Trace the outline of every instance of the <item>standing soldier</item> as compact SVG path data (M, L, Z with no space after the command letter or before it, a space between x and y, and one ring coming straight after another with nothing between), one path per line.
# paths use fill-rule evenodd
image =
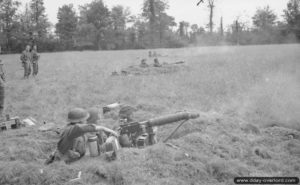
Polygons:
M30 49L30 45L26 45L26 47L24 51L22 53L20 58L22 62L22 66L24 67L24 78L28 78L31 72L31 65L32 55L30 51L31 47Z
M5 76L5 72L4 72L2 60L0 60L0 117L1 119L3 115L1 114L3 114L4 104L5 93L4 88Z
M38 55L37 51L37 47L38 46L34 45L31 54L32 52L32 62L33 72L33 76L36 76L38 73L38 61L40 56Z

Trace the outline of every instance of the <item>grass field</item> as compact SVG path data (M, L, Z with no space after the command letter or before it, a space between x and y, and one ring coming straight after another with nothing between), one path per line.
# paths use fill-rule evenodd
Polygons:
M6 94L6 113L24 118L30 116L36 118L41 125L44 121L53 122L60 126L65 125L68 110L73 107L82 107L101 106L119 101L135 106L138 110L135 115L138 121L182 110L188 110L201 113L201 118L186 123L170 141L181 149L171 148L161 143L145 149L122 149L119 153L118 160L108 163L102 157L96 158L87 157L71 165L56 163L46 166L42 165L45 159L54 149L59 136L53 132L43 133L37 131L38 126L0 133L0 184L85 184L212 184L233 184L233 178L240 176L299 176L300 170L300 45L268 45L264 46L211 47L176 49L160 49L156 51L163 56L158 58L162 62L174 62L185 60L190 68L175 73L152 76L110 76L111 72L131 65L138 64L142 58L147 58L148 50L116 51L90 51L41 54L39 77L22 80L23 73L18 55L4 55L0 56L4 62L7 73ZM160 140L165 138L177 125L167 125L159 128L158 135ZM111 119L104 119L103 124L111 128L117 124ZM83 172L80 181L69 182L70 179L76 178L79 171Z

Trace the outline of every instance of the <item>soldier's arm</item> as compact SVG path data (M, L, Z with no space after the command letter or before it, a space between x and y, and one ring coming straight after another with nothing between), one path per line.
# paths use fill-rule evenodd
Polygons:
M117 137L119 136L118 133L106 127L101 126L97 125L95 125L96 130L98 131L102 131L107 132Z
M110 133L115 136L118 137L118 133L108 128L102 126L91 124L79 124L81 125L76 125L70 132L68 137L71 139L73 139L81 136L85 134L86 133L91 132L104 131Z
M26 57L24 52L23 51L20 57L20 60L23 62L25 62L26 59L24 58Z
M6 81L5 70L2 66L2 70L3 72L1 76L1 77L4 82Z
M95 125L91 124L79 124L81 125L76 125L72 128L68 134L68 138L71 139L73 139L81 136L85 134L86 133L91 132L95 132L97 131Z

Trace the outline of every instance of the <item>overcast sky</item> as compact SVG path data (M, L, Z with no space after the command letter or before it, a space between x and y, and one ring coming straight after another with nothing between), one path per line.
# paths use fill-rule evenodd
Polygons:
M251 26L251 18L254 14L256 9L259 7L263 7L269 5L272 10L277 14L279 19L282 20L283 11L286 7L288 0L216 0L215 17L215 24L219 25L219 21L221 16L223 16L224 25L230 24L238 17L243 21L248 22ZM207 0L204 0L205 4L201 4L198 6L196 6L198 0L169 0L170 7L168 11L167 10L168 14L174 17L176 22L185 21L189 22L191 24L197 24L201 26L205 26L208 22L209 12L207 6ZM58 8L65 4L74 4L75 7L91 2L93 0L44 0L47 14L50 21L54 24L58 21L56 17ZM137 14L141 13L141 8L144 0L104 0L104 3L110 8L115 5L119 4L130 8L132 14ZM23 4L31 0L22 0Z

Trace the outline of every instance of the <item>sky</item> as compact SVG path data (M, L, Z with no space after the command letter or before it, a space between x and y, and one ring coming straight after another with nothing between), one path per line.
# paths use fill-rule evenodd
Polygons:
M251 18L254 14L257 8L261 8L269 5L272 10L277 14L279 20L283 20L282 16L288 0L215 0L214 21L217 27L219 25L221 16L223 17L223 21L225 26L231 24L234 20L238 19L246 23L251 27ZM202 3L198 6L196 5L199 0L168 0L170 8L166 11L170 15L174 17L176 22L185 21L189 22L191 24L197 24L204 27L208 23L209 11L207 7L207 0L203 0L204 4ZM92 2L94 0L44 0L47 15L51 23L55 24L57 21L56 15L57 15L58 8L66 4L73 4L76 8L80 5ZM122 5L130 8L132 14L140 14L143 2L143 0L103 0L106 5L110 8L116 5ZM22 0L23 5L31 0Z

